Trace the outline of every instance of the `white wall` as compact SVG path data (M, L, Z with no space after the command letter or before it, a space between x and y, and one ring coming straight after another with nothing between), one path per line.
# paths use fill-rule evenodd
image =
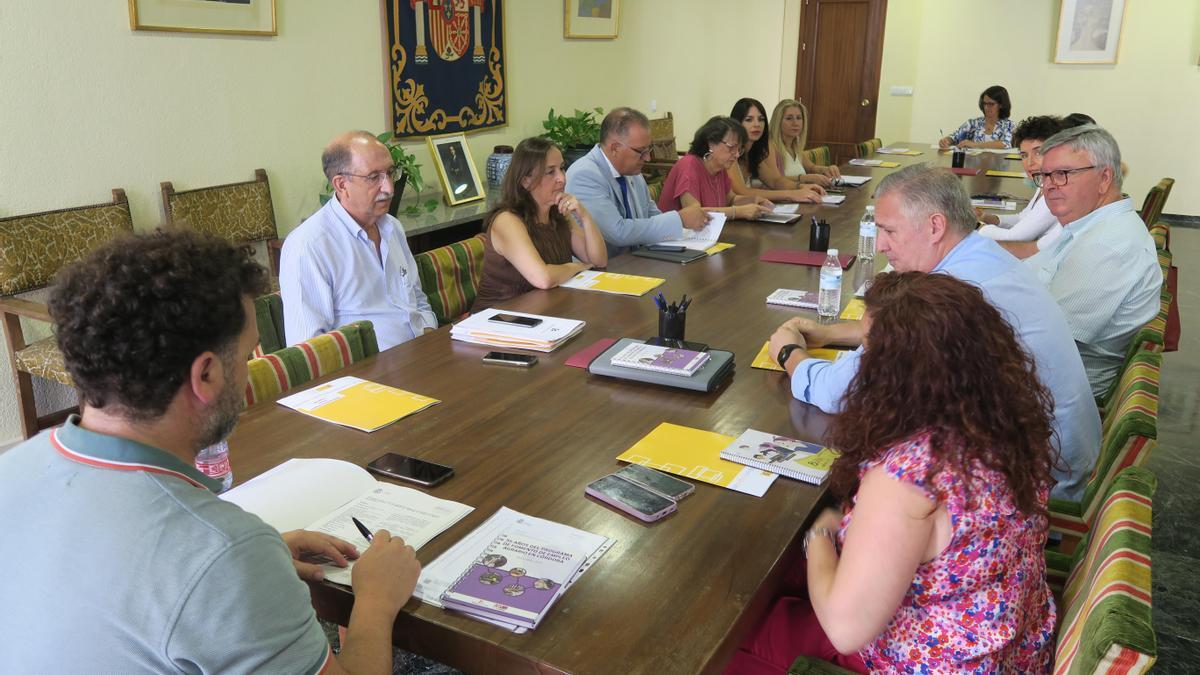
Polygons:
M1200 4L1192 0L1127 0L1120 53L1116 65L1062 65L1052 63L1060 3L1039 0L1009 0L1003 3L981 0L894 0L890 3L885 40L878 128L882 140L935 140L940 128L948 132L969 117L980 115L975 105L979 92L991 84L1002 84L1011 92L1015 120L1034 114L1088 113L1116 136L1131 172L1123 186L1139 208L1147 190L1165 175L1178 180L1165 209L1168 213L1200 214L1200 163L1195 159L1200 147L1195 130L1196 110L1200 108ZM887 95L891 85L913 85L916 93L911 99Z

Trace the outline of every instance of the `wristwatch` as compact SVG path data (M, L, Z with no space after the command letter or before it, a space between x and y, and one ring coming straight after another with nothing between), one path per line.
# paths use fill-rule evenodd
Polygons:
M803 541L803 549L806 560L808 555L809 541L815 536L825 536L836 546L836 537L833 531L824 527L815 527L808 530L805 535Z
M793 343L782 346L777 355L776 361L781 367L786 368L786 362L795 349L803 349L803 346L798 344Z

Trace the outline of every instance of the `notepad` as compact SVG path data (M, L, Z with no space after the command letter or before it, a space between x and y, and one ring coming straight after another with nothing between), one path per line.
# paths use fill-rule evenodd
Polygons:
M845 201L845 195L833 194L822 195L822 204L827 205L838 205Z
M664 422L616 458L620 461L644 465L687 478L761 497L778 476L773 473L754 469L721 459L719 453L735 439L730 436Z
M666 279L625 274L585 270L560 285L566 288L595 291L632 296L640 296L664 283Z
M849 165L869 167L895 168L901 165L897 162L888 161L873 159L853 159L849 160Z
M374 431L440 402L435 399L354 377L345 376L280 399L278 403L310 416L344 426L368 432Z
M784 224L790 223L795 221L803 216L797 213L799 205L795 203L776 205L772 212L767 214L763 214L758 217L760 221Z
M1024 178L1026 173L1019 171L987 170L985 175L994 177L1015 178Z
M720 453L721 458L817 485L824 481L839 455L836 451L816 444L754 430L749 428Z
M769 340L762 347L751 364L752 368L776 371L786 371L775 360L773 355L769 354ZM831 361L835 361L844 356L847 352L843 350L828 348L819 348L805 351L813 358Z
M879 154L887 154L898 155L915 156L923 154L919 150L896 147L885 147L875 150Z
M705 226L700 230L691 230L685 228L679 238L660 242L658 244L668 246L683 246L690 249L699 250L706 250L717 243L727 218L725 214L718 212L707 212L709 219Z
M865 304L860 298L853 298L843 309L839 317L844 320L861 320L865 313Z

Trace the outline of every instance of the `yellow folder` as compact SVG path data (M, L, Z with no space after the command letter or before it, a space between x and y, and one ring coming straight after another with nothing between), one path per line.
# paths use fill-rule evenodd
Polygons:
M734 437L664 422L619 456L618 460L647 466L688 478L760 496L775 478L774 474L721 459L719 453L734 441Z
M635 296L641 296L665 282L666 279L617 273L585 271L573 278L567 283L563 284L564 287Z
M865 313L865 304L860 298L855 298L848 303L841 313L840 318L844 320L861 320Z
M710 256L735 247L735 244L729 243L719 242L706 249L706 253Z
M751 368L756 368L777 371L784 371L785 369L778 365L773 355L769 354L769 340L762 347L751 364ZM843 355L845 351L836 349L824 348L806 350L808 354L814 358L835 361Z
M439 402L439 400L353 377L343 377L281 399L279 403L316 418L368 432L384 427Z

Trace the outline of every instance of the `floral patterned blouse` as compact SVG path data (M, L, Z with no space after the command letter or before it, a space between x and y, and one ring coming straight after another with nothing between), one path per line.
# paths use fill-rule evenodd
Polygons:
M976 117L968 120L949 136L953 145L965 140L977 142L1002 141L1006 147L1011 147L1015 126L1011 119L998 119L991 134L985 133L985 117Z
M924 478L932 461L926 434L893 446L883 457L860 466L860 476L880 464L889 476L920 488L930 500L946 506L953 531L949 545L938 557L919 566L915 577L897 612L882 633L859 652L870 672L930 673L951 672L992 673L1049 673L1052 665L1056 609L1046 582L1043 550L1049 523L1043 515L1025 516L1016 510L1004 478L998 471L979 468L969 486L976 508L967 508L966 481L960 476L945 470L937 474L929 486ZM853 515L852 508L844 517L838 533L839 546ZM1041 506L1045 507L1048 490L1038 495Z

